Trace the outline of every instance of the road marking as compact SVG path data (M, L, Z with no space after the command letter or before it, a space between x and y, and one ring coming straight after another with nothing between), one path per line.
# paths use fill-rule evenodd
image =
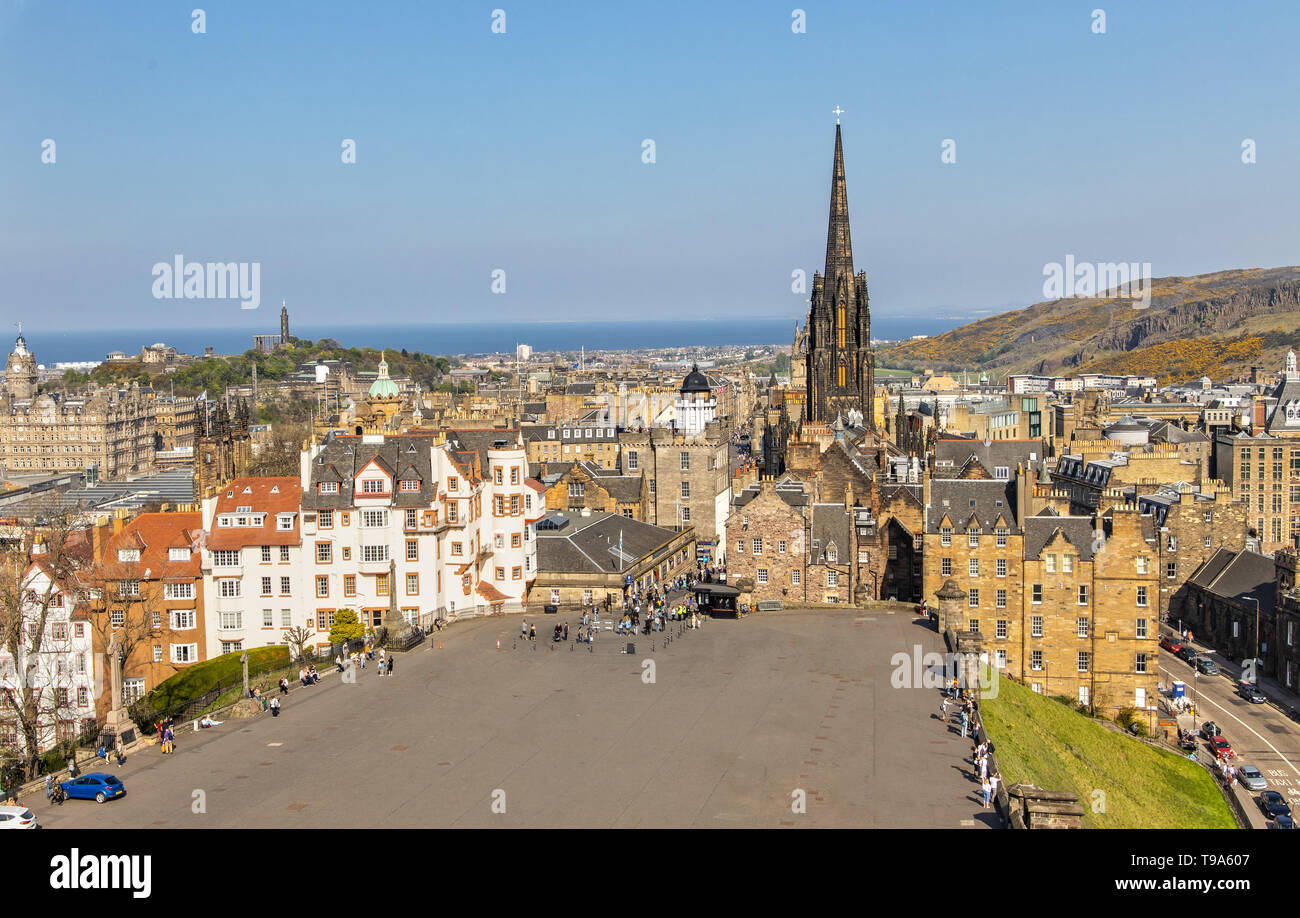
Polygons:
M1197 694L1200 703L1207 703L1218 709L1241 725L1260 740L1294 771L1296 775L1300 777L1300 769L1259 733L1231 712L1214 701L1206 693L1202 692ZM1163 673L1172 677L1172 672L1161 666L1160 668Z
M960 825L964 827L975 827L975 819L964 819L960 821Z
M271 742L267 744L270 747L278 747L284 744L281 742Z

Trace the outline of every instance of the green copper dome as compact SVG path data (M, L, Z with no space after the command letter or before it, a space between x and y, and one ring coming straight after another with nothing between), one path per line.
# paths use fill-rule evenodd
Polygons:
M401 395L397 386L389 377L388 365L382 354L378 369L378 377L369 388L369 397L374 399L397 398Z

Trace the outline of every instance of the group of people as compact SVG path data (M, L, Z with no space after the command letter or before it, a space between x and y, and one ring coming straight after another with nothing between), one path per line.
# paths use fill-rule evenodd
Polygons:
M307 686L318 683L321 677L314 664L304 668L300 668L299 677L300 681L303 686ZM281 679L281 684L282 694L288 694L287 679Z
M991 808L1001 776L992 769L994 745L991 740L979 738L980 724L978 717L978 703L974 693L960 687L958 678L954 678L944 686L939 708L939 717L946 725L952 722L949 707L953 708L960 720L961 736L972 740L971 760L975 775L980 784L983 809Z
M156 728L160 743L162 755L174 754L175 748L173 723L173 718L169 716L157 723Z

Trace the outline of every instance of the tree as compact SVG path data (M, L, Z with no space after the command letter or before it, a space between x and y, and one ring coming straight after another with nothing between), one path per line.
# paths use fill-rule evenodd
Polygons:
M296 626L284 630L284 640L290 646L291 659L301 662L307 659L309 649L314 642L315 632L302 626Z
M253 456L247 474L258 477L275 476L297 476L300 470L300 451L303 442L310 438L309 424L305 422L273 422L268 440Z
M83 597L79 575L89 559L84 532L77 531L67 513L41 513L42 527L25 532L21 541L0 551L0 647L8 656L0 659L0 704L14 728L15 740L5 752L20 761L26 778L36 777L42 752L58 741L74 739L62 728L72 711L74 659L71 650L71 611Z
M340 609L335 612L334 621L329 634L331 643L346 643L364 637L366 629L359 620L355 611L347 609Z

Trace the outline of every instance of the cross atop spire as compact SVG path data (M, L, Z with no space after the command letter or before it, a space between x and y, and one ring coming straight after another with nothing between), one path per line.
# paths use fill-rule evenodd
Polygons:
M832 113L836 115L836 124L839 125L840 123L840 115L845 112L837 105Z

